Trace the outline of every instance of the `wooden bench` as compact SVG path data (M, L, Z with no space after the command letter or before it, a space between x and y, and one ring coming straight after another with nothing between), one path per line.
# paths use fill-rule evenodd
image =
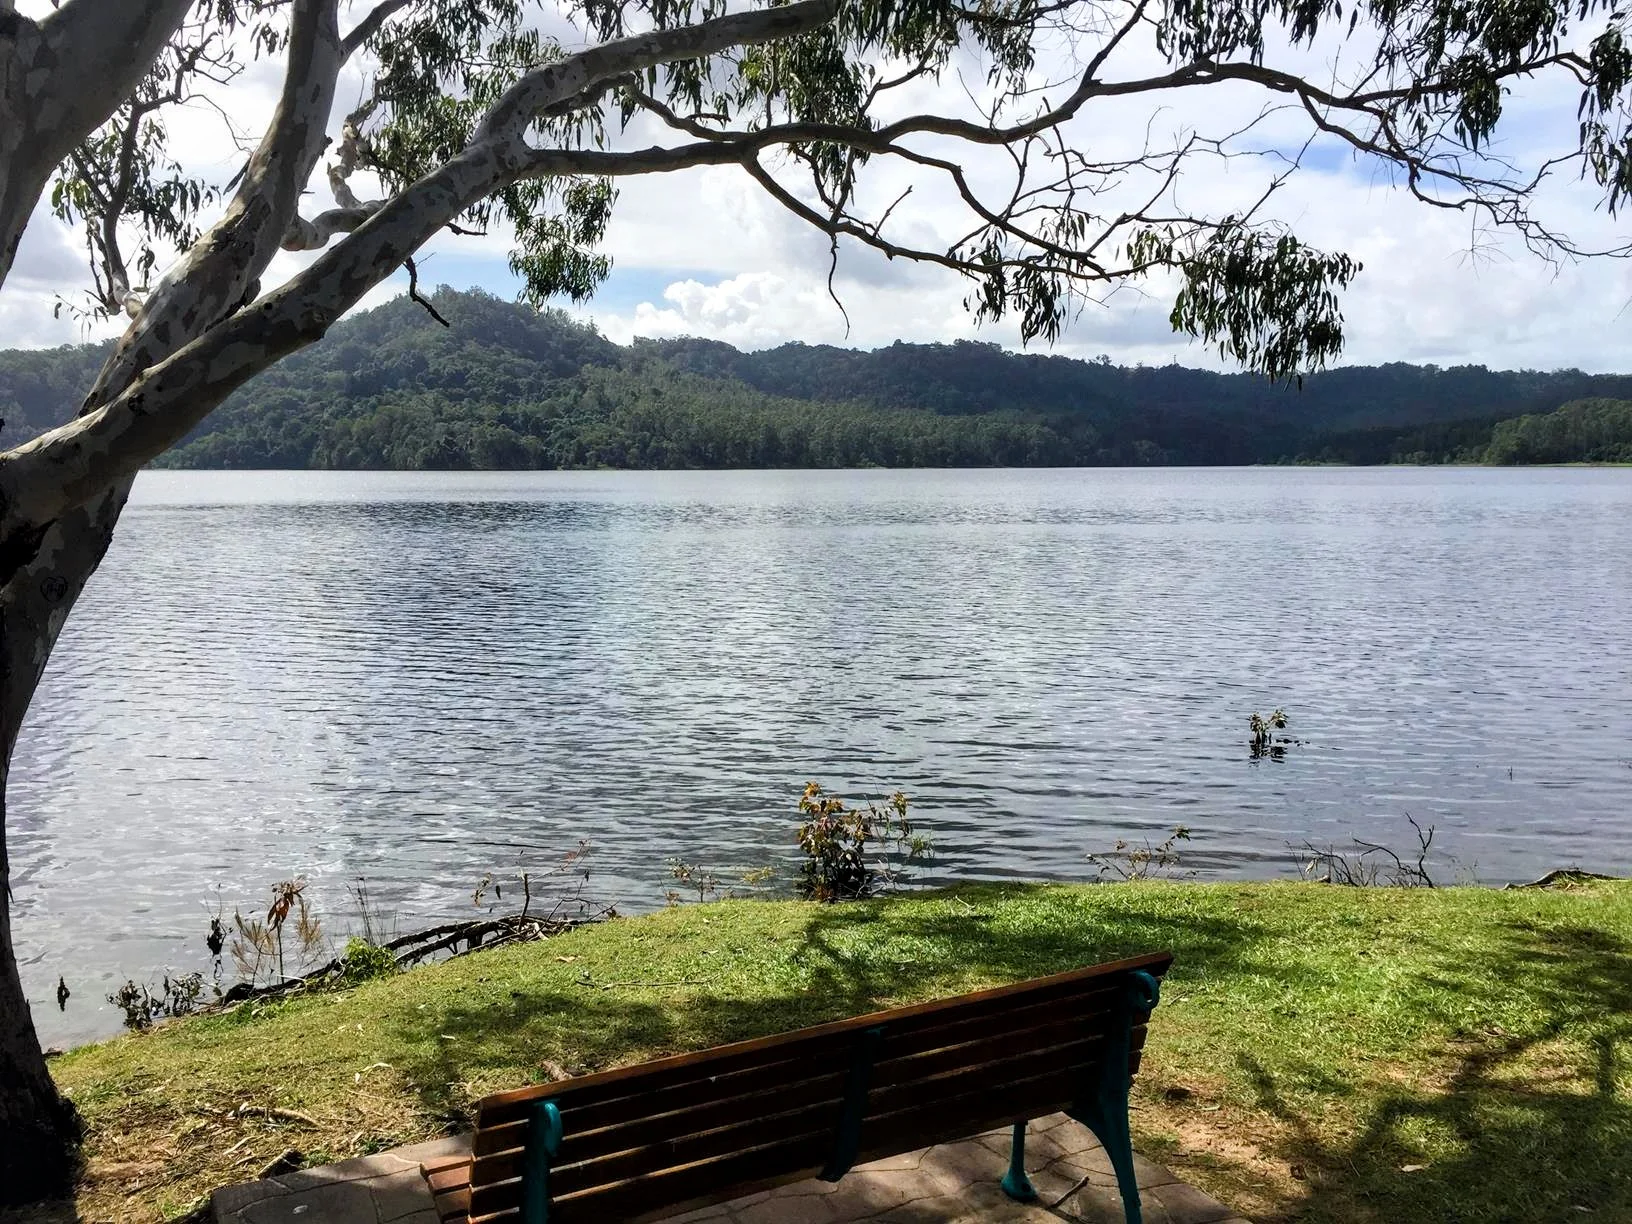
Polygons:
M998 988L490 1096L479 1102L471 1159L425 1172L442 1219L466 1224L603 1224L651 1220L814 1176L837 1182L853 1165L1013 1125L1012 1155L1002 1188L1018 1201L1036 1198L1023 1165L1026 1121L1062 1110L1090 1128L1101 1141L1116 1172L1128 1223L1142 1222L1128 1127L1127 1096L1171 954L1158 953Z

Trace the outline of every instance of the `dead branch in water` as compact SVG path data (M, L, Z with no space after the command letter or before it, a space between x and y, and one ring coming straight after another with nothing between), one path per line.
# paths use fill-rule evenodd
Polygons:
M1418 849L1415 863L1408 862L1388 846L1352 838L1356 851L1338 850L1331 845L1323 849L1307 841L1293 849L1304 877L1317 882L1356 887L1436 887L1426 868L1426 861L1434 836L1434 826L1423 827L1407 813L1406 818L1417 835Z
M609 904L576 915L564 916L553 910L545 916L521 914L443 924L393 939L381 947L392 954L398 969L407 969L445 952L447 960L477 951L550 938L581 926L617 916L615 907ZM224 993L218 1006L230 1005L252 999L279 998L331 987L345 978L345 959L337 957L310 973L263 986L240 983Z

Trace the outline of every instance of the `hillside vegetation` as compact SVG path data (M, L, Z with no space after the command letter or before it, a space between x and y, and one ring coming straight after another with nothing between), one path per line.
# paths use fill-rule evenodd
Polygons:
M162 463L168 466L234 468L449 469L1120 465L1303 462L1617 462L1632 451L1632 376L1411 366L1349 367L1312 375L1300 387L1270 384L1258 376L1010 353L993 344L893 345L870 352L797 344L747 354L719 342L687 338L619 346L556 311L540 313L486 294L440 289L435 302L453 326L445 329L404 298L343 321L318 345L294 355L235 395ZM13 445L73 414L102 357L97 345L0 353L0 444Z

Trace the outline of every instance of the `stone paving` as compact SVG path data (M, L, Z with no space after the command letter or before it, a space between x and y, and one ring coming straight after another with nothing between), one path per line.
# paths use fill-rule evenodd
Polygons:
M1033 1122L1027 1141L1027 1166L1040 1200L1031 1204L1014 1203L997 1184L1008 1164L1008 1130L858 1166L837 1185L810 1180L673 1217L670 1224L1055 1224L1122 1224L1124 1217L1110 1162L1089 1131L1059 1114ZM420 1169L423 1162L439 1163L468 1153L468 1135L222 1189L213 1196L212 1208L217 1224L438 1224ZM1146 1224L1248 1224L1220 1203L1174 1177L1164 1168L1135 1156Z

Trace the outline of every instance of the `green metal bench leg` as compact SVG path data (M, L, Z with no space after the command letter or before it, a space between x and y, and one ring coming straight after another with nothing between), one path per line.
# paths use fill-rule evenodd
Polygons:
M1108 1037L1107 1047L1097 1080L1067 1114L1089 1128L1100 1141L1116 1173L1127 1224L1144 1224L1133 1160L1128 1105L1131 1082L1131 1032L1134 1012L1152 1010L1160 998L1158 979L1143 971L1134 971L1123 1001L1120 1023Z
M1124 1207L1126 1224L1142 1224L1142 1212L1136 1174L1133 1163L1125 1089L1120 1099L1108 1107L1100 1100L1069 1111L1070 1116L1087 1126L1100 1141L1115 1171Z
M1027 1122L1021 1121L1013 1125L1010 1165L1001 1182L1001 1188L1011 1199L1021 1202L1031 1202L1037 1199L1038 1195L1026 1172L1024 1149Z
M552 1164L558 1156L563 1135L563 1127L559 1108L553 1099L534 1104L528 1114L529 1124L525 1138L522 1195L522 1224L548 1224L550 1217L549 1175Z
M859 1150L861 1129L866 1111L868 1088L873 1063L883 1038L884 1026L876 1026L863 1031L859 1036L848 1077L834 1147L826 1165L818 1175L821 1180L835 1183L841 1180L853 1165Z

